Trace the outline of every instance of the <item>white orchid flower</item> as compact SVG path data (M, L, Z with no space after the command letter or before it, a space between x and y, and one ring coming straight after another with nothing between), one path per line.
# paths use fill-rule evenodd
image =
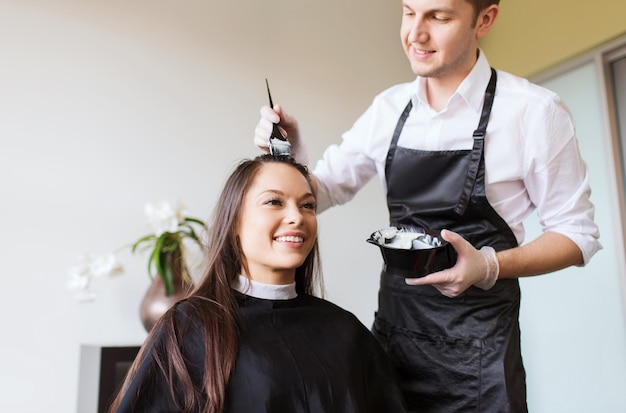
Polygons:
M68 289L78 289L87 288L92 275L90 264L94 259L92 254L87 253L77 257L78 264L70 268L68 272Z
M107 254L107 255L99 257L94 258L89 264L89 269L92 275L96 277L118 275L123 273L123 269L122 265L118 262L114 254Z
M93 278L100 277L104 275L113 275L120 274L124 271L122 267L118 262L113 254L97 257L90 253L86 253L78 257L78 264L72 267L68 271L68 275L66 284L66 288L77 291L74 297L80 302L93 301L96 295L90 289L91 282Z
M157 237L166 232L175 233L178 229L178 225L184 222L187 212L183 203L179 201L175 206L166 201L162 201L156 204L149 203L145 205L144 212L149 224Z
M71 268L68 274L66 285L67 289L74 290L79 290L88 289L90 282L90 278L88 273L82 273L79 271L77 271L73 268Z

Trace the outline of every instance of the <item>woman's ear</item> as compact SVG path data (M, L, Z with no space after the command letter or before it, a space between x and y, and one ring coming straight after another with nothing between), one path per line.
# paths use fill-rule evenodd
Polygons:
M499 13L499 6L495 4L491 4L481 11L478 17L476 24L476 34L478 39L483 37L490 31L494 24L496 20Z

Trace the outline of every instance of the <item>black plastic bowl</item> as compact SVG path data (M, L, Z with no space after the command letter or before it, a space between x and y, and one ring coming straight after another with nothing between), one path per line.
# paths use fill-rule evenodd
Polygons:
M401 249L387 246L379 242L380 234L384 229L373 232L366 241L380 248L385 265L385 273L406 277L419 277L423 276L452 267L456 261L456 253L451 245L441 237L439 231L435 231L422 228L395 227L399 230L429 234L440 241L440 245L429 248L415 249Z

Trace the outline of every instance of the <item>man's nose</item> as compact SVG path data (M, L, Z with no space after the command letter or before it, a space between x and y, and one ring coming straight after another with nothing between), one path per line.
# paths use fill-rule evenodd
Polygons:
M408 40L411 42L422 43L428 40L429 35L428 32L428 26L426 22L421 17L416 17L412 23L410 28Z

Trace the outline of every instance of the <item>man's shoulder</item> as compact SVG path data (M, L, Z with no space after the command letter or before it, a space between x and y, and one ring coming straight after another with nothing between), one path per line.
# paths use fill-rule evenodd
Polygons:
M388 87L382 91L375 97L374 101L381 100L397 100L408 101L416 89L416 81L408 82L398 83Z
M388 115L390 111L398 116L416 92L417 85L416 81L408 82L395 84L385 89L376 95L372 101L368 113L369 116L377 116L373 114L381 115L383 121L390 119Z
M551 101L558 99L558 95L547 88L532 82L526 78L521 77L505 71L497 70L498 78L498 87L501 92L514 95L522 95L532 100Z

